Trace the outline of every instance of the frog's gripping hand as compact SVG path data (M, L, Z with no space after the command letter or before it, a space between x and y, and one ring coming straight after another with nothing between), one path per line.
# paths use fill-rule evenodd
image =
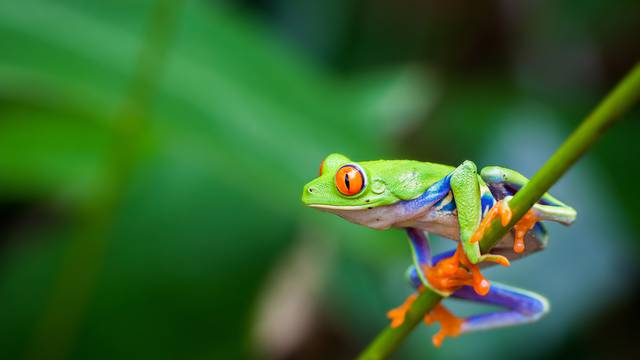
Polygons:
M489 254L481 255L479 243L470 241L481 223L482 217L480 186L480 181L477 172L476 165L470 161L465 161L453 171L451 175L450 186L455 199L458 216L458 221L460 229L459 235L464 254L470 263L474 265L482 261L492 261L508 267L509 262L504 256Z

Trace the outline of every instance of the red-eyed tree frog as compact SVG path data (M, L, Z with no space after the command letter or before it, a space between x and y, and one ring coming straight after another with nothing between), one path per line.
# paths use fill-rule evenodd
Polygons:
M509 200L528 180L522 175L512 170L495 166L484 167L478 175L474 162L466 161L457 167L433 163L404 160L384 160L355 162L340 154L331 154L321 162L320 176L303 186L302 201L305 205L338 215L351 222L375 229L402 228L407 232L412 252L413 263L406 272L409 282L418 291L428 288L444 296L501 306L505 311L475 315L465 318L458 318L441 305L436 306L425 318L425 323L440 322L440 329L433 338L433 343L439 347L446 336L454 336L473 331L521 324L536 321L549 310L548 301L539 294L495 283L491 285L480 273L479 268L492 263L509 266L511 260L519 259L544 248L547 242L546 230L539 221L555 221L569 226L576 219L576 211L549 194L545 194L514 227L489 253L481 254L478 241L487 225L496 217L500 217L504 226L509 222L511 214L508 204ZM457 241L456 249L432 257L427 234L432 233ZM414 292L401 306L388 312L392 328L403 324L406 312L417 297Z

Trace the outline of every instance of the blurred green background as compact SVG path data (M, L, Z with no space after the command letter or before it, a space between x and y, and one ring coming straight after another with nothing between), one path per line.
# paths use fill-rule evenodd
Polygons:
M320 162L330 152L343 152L355 160L404 158L453 164L472 158L479 166L503 165L531 176L574 127L640 57L640 1L433 1L330 0L154 1L21 0L0 2L0 353L3 358L152 359L338 359L354 357L387 322L385 311L399 304L410 291L403 276L411 256L402 231L377 232L349 224L334 216L304 208L299 201L302 185L316 176ZM553 188L553 193L579 211L578 221L571 229L552 225L549 249L506 268L487 270L487 277L545 294L552 302L552 312L539 323L448 339L440 350L432 347L430 337L435 328L419 327L394 357L398 359L531 358L639 358L637 322L640 318L640 269L639 110L617 125ZM455 312L462 315L488 309L450 302ZM451 248L451 242L435 239L438 249Z

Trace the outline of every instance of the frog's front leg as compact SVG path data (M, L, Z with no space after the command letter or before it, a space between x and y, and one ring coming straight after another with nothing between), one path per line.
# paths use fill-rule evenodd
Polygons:
M465 161L453 171L451 175L450 184L456 204L458 215L459 232L460 240L464 253L471 264L476 264L482 261L491 261L499 263L506 266L510 263L505 257L491 254L481 255L479 244L471 241L471 239L481 223L482 217L480 185L478 178L476 165L470 161Z
M503 256L491 254L481 254L479 244L471 241L473 235L480 224L482 216L481 205L480 184L475 164L469 161L465 161L451 173L450 182L450 187L454 197L458 214L459 234L459 247L452 257L439 262L434 268L430 269L426 274L430 284L442 291L453 291L457 288L448 284L460 283L458 277L466 272L461 272L460 264L470 271L473 287L479 294L484 295L489 291L490 283L480 274L477 263L483 261L492 261L508 267L509 261Z

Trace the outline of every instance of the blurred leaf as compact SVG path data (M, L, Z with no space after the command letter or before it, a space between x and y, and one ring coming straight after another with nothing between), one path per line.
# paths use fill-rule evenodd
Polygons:
M55 192L66 195L85 195L96 191L92 188L100 183L100 177L104 176L99 165L104 162L109 133L95 122L78 119L77 114L38 110L16 109L2 112L2 120L0 127L0 181L3 185L0 191L5 196L28 195L34 193L48 193Z
M179 29L153 101L145 142L151 144L140 167L135 169L118 212L106 262L73 355L80 358L149 357L236 357L244 344L254 298L267 271L291 237L299 209L299 195L303 182L315 175L320 160L329 152L342 151L356 158L381 157L390 142L383 119L399 121L395 128L424 109L413 94L423 88L411 80L398 83L393 75L373 87L337 81L305 65L254 24L228 9L193 1L179 15ZM11 114L2 126L0 164L0 186L10 188L23 182L31 189L61 192L60 186L93 188L104 173L110 122L96 119L113 119L123 105L141 44L149 2L21 1L0 4L0 83L6 98L20 93L30 107L38 108L43 97L61 109L45 113L33 111ZM0 304L7 312L27 313L43 309L20 307L8 300L26 291L41 292L46 281L20 282L36 263L54 275L61 258L45 261L44 255L34 250L29 261L10 263L0 279L5 291ZM376 95L360 95L369 88L383 95L389 85L395 94L372 124L367 109ZM29 329L33 314L0 325L0 327ZM61 116L69 109L81 109L91 115L82 118ZM51 244L57 254L69 244L67 239ZM24 150L34 140L40 140L30 150ZM414 99L398 106L397 99Z

